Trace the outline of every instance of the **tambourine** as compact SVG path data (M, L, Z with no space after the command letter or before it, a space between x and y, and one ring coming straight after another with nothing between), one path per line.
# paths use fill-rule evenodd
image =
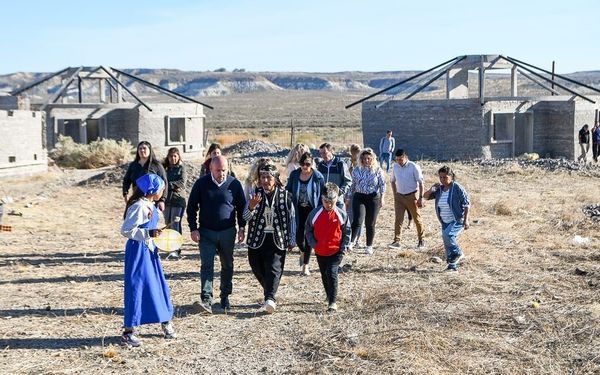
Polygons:
M160 235L152 239L156 247L164 251L173 251L177 250L181 247L184 242L184 238L178 231L171 229L163 229Z

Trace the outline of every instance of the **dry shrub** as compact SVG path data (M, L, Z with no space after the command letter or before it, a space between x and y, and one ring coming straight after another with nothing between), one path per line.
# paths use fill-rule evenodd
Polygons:
M94 141L89 144L81 144L74 142L72 138L60 135L58 140L57 147L50 152L50 156L60 167L68 167L82 169L90 169L113 165L121 164L129 160L131 156L131 151L133 147L130 142L125 140L117 141L110 139L105 139Z
M514 213L513 212L512 208L504 201L498 201L492 206L493 212L497 215L506 216L510 216Z

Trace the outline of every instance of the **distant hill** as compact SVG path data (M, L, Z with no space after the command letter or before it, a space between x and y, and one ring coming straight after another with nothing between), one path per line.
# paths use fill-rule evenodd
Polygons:
M418 71L358 72L316 73L300 72L249 72L238 70L232 72L220 71L195 72L171 69L124 69L124 71L161 86L190 97L218 97L239 94L261 93L289 91L321 91L335 93L368 93L387 87L416 74ZM0 76L0 93L6 93L42 78L50 73L35 73L20 72ZM502 95L511 86L506 74L495 74L491 72L487 76L486 93ZM566 76L592 86L600 87L600 71L573 72ZM521 75L519 79L519 92L524 95L542 93L541 88ZM152 96L157 92L123 76L122 81L134 92L143 96ZM41 100L45 96L57 91L62 84L57 77L48 82L45 91L33 94L36 100ZM442 92L444 88L444 75L420 94L427 96ZM424 79L412 81L389 93L408 92L424 83L428 77L424 75ZM477 92L477 73L471 73L469 81L470 90ZM579 92L585 93L590 91L583 89Z

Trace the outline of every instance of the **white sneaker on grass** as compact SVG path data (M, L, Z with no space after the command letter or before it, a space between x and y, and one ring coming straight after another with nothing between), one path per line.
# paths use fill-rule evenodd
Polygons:
M268 299L265 303L264 307L267 314L272 314L275 312L276 308L276 302L270 299Z
M366 246L365 251L366 254L369 255L373 255L373 246Z

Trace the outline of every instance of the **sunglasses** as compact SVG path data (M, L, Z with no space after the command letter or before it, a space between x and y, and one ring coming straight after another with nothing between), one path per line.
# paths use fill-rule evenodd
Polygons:
M312 166L312 163L308 162L304 162L306 163L302 163L301 166L309 167Z

